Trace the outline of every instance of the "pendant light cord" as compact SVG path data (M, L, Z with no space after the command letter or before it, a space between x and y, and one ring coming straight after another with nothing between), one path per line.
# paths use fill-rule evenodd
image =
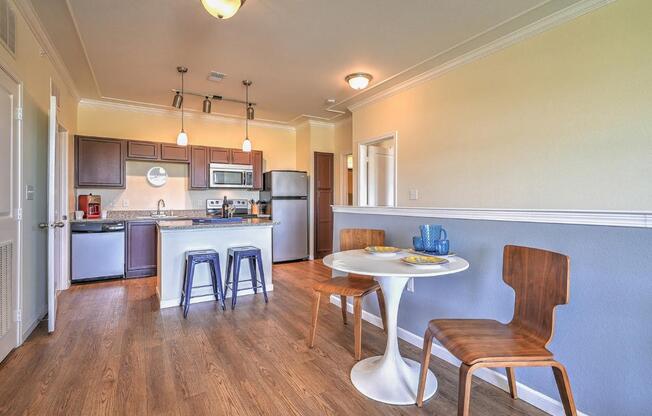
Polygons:
M182 127L181 131L184 132L184 104L183 100L184 96L184 72L181 72L182 82L182 88L181 92L182 98L181 104L182 118Z
M246 85L246 110L245 115L246 133L246 139L248 139L248 122L249 118L248 115L249 99L248 95L249 85Z

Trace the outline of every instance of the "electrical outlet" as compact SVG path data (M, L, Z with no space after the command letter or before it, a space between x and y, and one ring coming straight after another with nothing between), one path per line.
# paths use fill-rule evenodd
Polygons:
M407 291L410 292L414 292L414 278L410 278L407 284Z
M418 200L419 196L419 192L418 189L410 189L409 192L409 199L412 200Z

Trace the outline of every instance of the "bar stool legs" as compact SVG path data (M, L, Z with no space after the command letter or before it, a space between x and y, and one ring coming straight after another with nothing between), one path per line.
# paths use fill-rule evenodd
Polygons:
M234 309L237 302L237 291L249 289L239 289L240 277L241 261L246 259L248 260L251 279L245 281L251 281L251 287L255 295L258 293L258 289L262 289L264 297L266 303L268 303L268 297L266 289L265 279L262 261L261 249L254 247L248 246L244 247L233 247L228 250L226 292L227 293L230 288L232 293L231 308Z
M184 280L180 302L180 306L183 306L183 314L186 319L188 314L192 295L192 290L207 287L212 287L212 292L216 300L220 302L223 310L225 310L224 290L222 284L222 279L219 258L219 254L214 250L198 250L186 252L186 264ZM209 267L211 275L211 284L202 286L193 287L193 283L195 266L202 263L207 263Z

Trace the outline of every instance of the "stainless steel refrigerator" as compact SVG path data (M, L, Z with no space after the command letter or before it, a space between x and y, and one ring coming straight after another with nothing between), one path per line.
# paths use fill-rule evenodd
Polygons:
M272 219L280 223L273 228L273 262L280 262L305 259L309 258L308 235L309 222L308 217L308 172L298 171L277 170L264 173L264 189L261 193L261 200L267 203L267 212L271 214Z

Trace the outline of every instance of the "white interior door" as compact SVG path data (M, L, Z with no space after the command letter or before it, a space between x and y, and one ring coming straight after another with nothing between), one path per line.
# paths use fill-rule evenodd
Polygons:
M48 215L47 229L48 237L48 259L47 278L48 282L47 286L48 308L48 331L53 333L55 326L57 305L56 292L56 279L57 275L56 271L55 252L55 227L59 227L55 215L55 179L57 175L56 168L56 145L58 132L57 111L57 104L55 95L50 97L49 122L48 151Z
M19 125L16 109L20 104L19 85L0 69L0 360L4 359L9 352L18 345L18 326L16 316L19 307L18 272L19 228L19 176L20 169Z
M367 205L372 206L394 206L394 156L393 147L372 146L368 146L367 199L368 197Z
M69 271L69 252L68 191L67 176L68 134L66 130L59 126L57 135L56 148L55 169L56 167L54 200L55 206L54 211L55 223L54 232L55 236L54 241L55 251L54 255L55 265L55 289L57 294L60 290L65 290L70 286Z

